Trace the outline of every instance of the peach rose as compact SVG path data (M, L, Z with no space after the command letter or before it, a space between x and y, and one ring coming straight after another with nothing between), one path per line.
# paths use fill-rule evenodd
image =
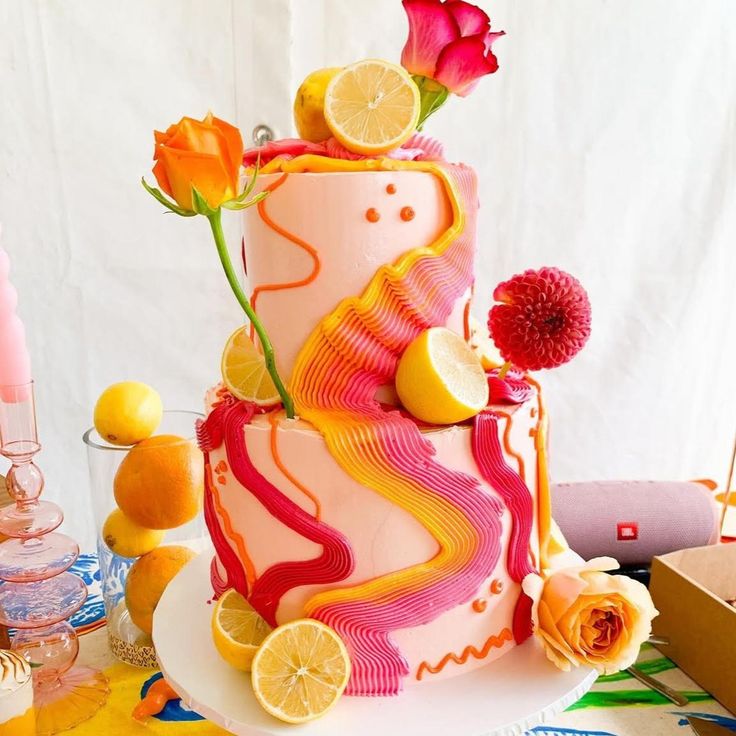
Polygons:
M209 113L201 122L185 116L176 124L169 127L165 133L155 131L154 174L161 189L174 199L183 210L194 211L192 199L192 187L196 188L212 209L217 209L225 202L236 198L238 193L239 175L243 154L243 142L239 130Z
M612 558L597 558L578 566L554 571L546 580L535 574L527 576L523 582L523 590L534 600L533 617L536 634L541 641L548 657L559 669L566 670L581 665L593 667L601 674L610 674L627 668L635 662L641 645L650 637L652 620L658 613L645 586L627 577L607 575L605 571L617 569L619 564Z

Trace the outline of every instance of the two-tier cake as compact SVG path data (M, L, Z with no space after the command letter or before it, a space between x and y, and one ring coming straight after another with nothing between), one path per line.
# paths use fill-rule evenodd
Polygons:
M590 303L576 278L554 268L530 269L496 286L486 326L471 318L479 193L476 174L469 166L447 163L442 144L420 130L451 95L466 96L481 77L499 68L491 47L498 36L483 10L462 0L403 0L410 28L401 66L375 58L311 73L297 91L294 110L299 139L280 139L244 152L239 131L211 114L201 121L187 118L156 135L154 174L163 192L145 185L158 201L181 216L206 216L230 286L249 320L230 337L222 354L221 381L206 394L207 417L197 429L205 460L205 515L216 553L211 565L213 642L223 660L250 676L256 699L272 716L298 724L325 714L343 694L392 697L405 688L491 666L535 632L549 659L562 670L583 664L607 672L631 665L656 613L643 585L604 573L616 564L607 558L554 571L549 563L561 544L551 519L546 452L547 419L540 386L529 372L561 365L582 349L590 333ZM220 220L224 210L242 210L244 289L232 263Z
M423 330L444 325L471 341L469 311L476 240L477 185L473 169L439 162L400 162L384 159L350 162L312 156L276 161L257 182L270 196L244 212L244 250L252 303L273 341L281 374L287 379L299 418L288 420L280 408L262 413L213 391L209 397L208 434L224 440L209 452L208 524L219 556L211 571L216 593L235 586L272 625L308 615L326 622L345 638L354 663L349 693L368 695L395 694L403 684L448 676L489 663L526 638L531 631L530 608L519 586L524 576L537 568L546 544L550 517L544 455L545 414L537 384L521 378L515 390L525 400L510 404L508 394L467 423L442 427L422 425L397 406L392 382L401 353Z

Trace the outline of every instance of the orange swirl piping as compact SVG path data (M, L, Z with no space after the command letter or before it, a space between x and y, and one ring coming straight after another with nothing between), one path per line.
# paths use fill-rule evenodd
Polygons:
M513 641L513 634L509 628L505 628L497 635L491 635L486 641L480 651L474 645L467 645L460 655L453 653L449 653L444 656L437 665L433 666L425 661L420 664L416 674L416 679L421 680L425 672L432 674L437 674L443 670L451 661L459 665L463 665L472 657L479 660L485 659L493 648L500 648L507 642Z
M283 475L313 503L315 508L314 515L316 520L321 520L321 504L318 498L295 477L288 469L282 461L278 448L277 436L278 432L279 412L272 412L268 414L268 419L271 426L270 439L270 446L273 459L276 465Z
M519 475L524 482L526 482L525 469L525 463L522 455L516 452L511 445L510 440L510 432L512 425L512 417L509 413L496 409L495 412L506 419L505 427L503 437L504 450L517 461L518 467Z
M549 546L551 531L551 498L546 455L547 433L547 418L542 396L541 385L527 373L526 380L537 390L538 414L537 430L535 434L535 448L537 452L537 493L539 537L540 546L539 550L540 568L543 570L549 567Z
M225 533L235 545L245 570L247 582L250 590L257 578L254 566L246 547L243 537L235 531L230 517L220 500L219 492L214 483L210 483L210 489L214 506L218 515L222 520Z
M263 222L272 230L303 250L312 258L313 268L309 275L302 279L284 283L267 283L254 287L251 297L251 304L255 312L258 296L263 292L285 290L305 286L313 282L317 277L321 268L321 263L317 250L311 245L294 234L288 231L276 223L267 212L266 207L267 197L258 203L257 210ZM284 184L289 175L283 172L282 176L263 190L271 193ZM251 324L251 339L254 335L254 328Z

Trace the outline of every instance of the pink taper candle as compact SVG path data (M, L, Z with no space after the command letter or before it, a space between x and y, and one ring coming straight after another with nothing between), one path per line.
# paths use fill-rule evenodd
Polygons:
M30 383L31 379L30 359L26 343L24 326L16 313L17 299L17 293L9 279L10 263L8 255L0 244L0 386L17 386Z

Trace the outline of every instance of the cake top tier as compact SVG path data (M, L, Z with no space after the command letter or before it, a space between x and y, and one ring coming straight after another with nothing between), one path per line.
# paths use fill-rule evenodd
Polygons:
M243 252L251 303L269 334L275 349L278 369L288 382L298 353L316 327L344 299L362 295L379 268L394 266L406 253L428 247L447 234L467 236L470 257L474 248L477 204L476 179L472 169L427 162L402 162L394 159L340 160L312 154L290 158L282 154L266 163L258 178L254 192L269 192L266 198L243 212ZM443 286L431 273L397 306L403 317L417 311ZM470 285L456 302L445 324L458 333L468 335Z

